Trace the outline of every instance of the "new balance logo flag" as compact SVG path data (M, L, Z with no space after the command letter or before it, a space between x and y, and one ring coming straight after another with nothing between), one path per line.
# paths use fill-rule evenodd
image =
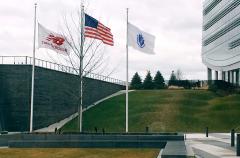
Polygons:
M111 32L111 29L105 26L101 23L92 17L86 14L85 15L85 37L87 37L96 39L100 40L105 44L112 46L114 45L113 38L113 36Z
M38 24L38 47L41 48L47 48L56 51L58 53L64 54L65 55L69 55L70 50L69 47L68 42L67 44L66 38L59 34L55 33L54 32L47 29L42 26L43 25Z

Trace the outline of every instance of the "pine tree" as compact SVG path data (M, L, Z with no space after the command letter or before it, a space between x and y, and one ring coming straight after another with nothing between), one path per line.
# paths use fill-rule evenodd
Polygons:
M142 87L142 82L141 78L137 72L136 72L133 77L131 81L130 88L133 89L141 89Z
M146 76L143 83L143 88L146 89L153 89L154 87L151 75L150 71L149 71Z
M175 74L173 70L168 83L169 86L174 85L176 85L177 79Z
M161 71L157 71L156 75L155 75L154 79L153 83L154 81L154 88L157 89L161 89L165 88L165 82L163 77L161 73L159 72Z

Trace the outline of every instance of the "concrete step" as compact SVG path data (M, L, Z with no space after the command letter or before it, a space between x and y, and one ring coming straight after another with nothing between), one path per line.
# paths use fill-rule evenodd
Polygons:
M168 141L165 147L160 153L160 158L194 158L194 154L190 148L186 146L186 145L184 141Z

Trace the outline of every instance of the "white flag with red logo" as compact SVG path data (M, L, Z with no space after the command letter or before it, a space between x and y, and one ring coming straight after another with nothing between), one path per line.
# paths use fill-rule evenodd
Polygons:
M65 37L61 35L49 30L45 28L40 24L38 24L38 47L41 48L47 48L56 51L58 53L64 54L65 55L69 55L70 51L69 44L67 42Z

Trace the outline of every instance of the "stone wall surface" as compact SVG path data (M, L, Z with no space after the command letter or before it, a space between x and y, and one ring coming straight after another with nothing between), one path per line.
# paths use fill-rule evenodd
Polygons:
M79 95L79 80L78 76L71 74L48 69L37 67L35 69L35 81L34 104L34 113L33 128L36 129L42 128L59 121L78 111ZM31 77L32 67L29 65L0 65L0 130L15 131L29 131L30 109L31 81ZM99 80L88 78L84 78L83 92L83 103L85 107L90 105L95 102L124 88L124 86Z

